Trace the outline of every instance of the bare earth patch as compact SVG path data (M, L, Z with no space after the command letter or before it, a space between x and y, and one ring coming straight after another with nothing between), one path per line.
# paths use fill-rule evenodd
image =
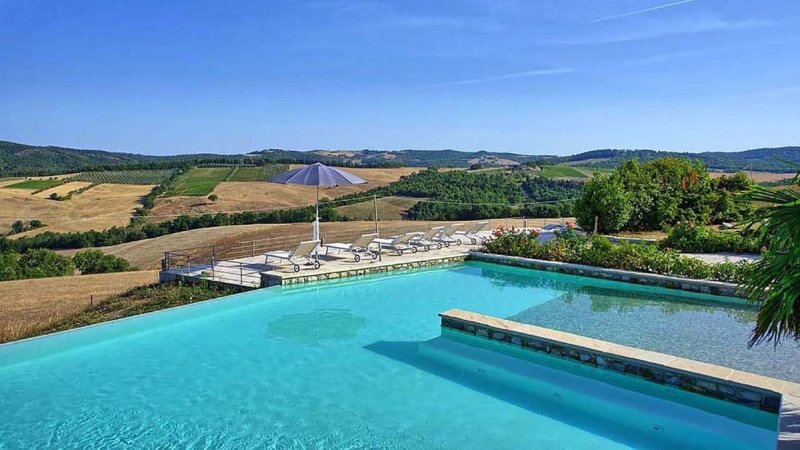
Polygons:
M157 282L157 271L145 271L61 277L0 282L0 342L13 340L25 335L32 329L44 325L53 320L81 310L89 305L91 295L95 303L112 295L124 292L132 288Z
M221 182L212 192L218 196L218 201L212 202L203 197L180 196L159 198L149 216L149 220L156 222L169 220L182 214L197 214L221 212L260 211L304 206L314 204L316 197L316 188L312 186L289 185L267 182ZM357 168L351 169L347 168L346 171L367 180L367 184L320 188L320 196L331 199L339 196L368 190L375 187L384 186L398 180L402 176L411 174L420 170L420 168ZM303 167L293 164L290 168Z

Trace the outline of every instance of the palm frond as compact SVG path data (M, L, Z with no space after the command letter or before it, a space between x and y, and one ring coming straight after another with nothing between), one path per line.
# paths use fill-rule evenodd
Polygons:
M746 294L751 300L760 303L757 321L748 345L752 346L766 342L772 342L776 347L781 340L788 337L800 341L800 193L791 189L774 190L755 186L748 194L748 199L770 204L761 210L759 217L747 224L748 229L758 223L762 232L770 238L769 246L762 259L755 264L743 287ZM800 172L793 181L800 180Z

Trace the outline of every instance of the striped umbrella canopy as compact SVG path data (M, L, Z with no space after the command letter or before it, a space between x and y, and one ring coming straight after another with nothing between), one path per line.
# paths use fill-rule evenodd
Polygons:
M326 166L320 163L315 163L304 167L288 171L273 178L271 181L280 183L313 186L317 186L316 201L316 218L312 234L314 240L319 239L319 186L332 186L356 184L366 184L366 180L337 168Z

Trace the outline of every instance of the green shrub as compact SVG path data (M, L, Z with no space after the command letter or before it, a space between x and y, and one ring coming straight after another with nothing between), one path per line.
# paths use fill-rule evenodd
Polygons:
M21 279L50 277L70 275L74 273L75 268L70 258L58 254L50 250L44 249L32 249L19 256L17 263L17 278Z
M78 252L73 258L75 265L81 272L81 274L92 274L107 273L129 271L132 269L128 261L120 257L105 254L99 250L89 250Z
M23 232L25 229L24 224L21 220L17 220L12 223L11 230L12 230L12 234L19 233Z
M594 230L595 217L597 217L598 232L613 233L622 230L628 222L632 212L631 203L623 185L616 177L599 175L585 185L581 197L577 202L575 209L578 222L585 230Z
M681 223L673 227L667 228L668 236L657 244L663 249L672 249L684 252L705 253L725 252L742 253L746 252L753 253L759 252L762 244L757 236L750 235L745 236L737 232L721 232L705 227L693 225L689 223Z
M496 238L485 245L484 252L529 258L589 265L608 268L651 273L698 279L707 279L730 282L739 282L750 267L749 262L736 263L710 264L697 259L684 256L672 249L662 249L654 245L634 244L626 242L612 244L607 238L600 236L591 237L568 235L543 243L538 242L535 234L522 234L511 231L496 232Z

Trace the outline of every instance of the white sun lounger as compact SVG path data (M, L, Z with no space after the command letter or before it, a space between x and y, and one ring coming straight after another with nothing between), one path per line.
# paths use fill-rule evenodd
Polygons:
M320 265L319 261L312 255L318 246L319 240L301 242L294 251L274 251L264 253L265 259L265 264L275 266L274 264L270 264L270 258L280 261L286 261L293 265L294 272L300 272L300 263L312 264L315 269L319 269Z
M453 223L443 229L438 235L433 238L434 241L442 243L445 247L449 247L451 244L462 245L462 241L456 235L463 226L463 223Z
M374 239L373 242L377 244L382 248L393 250L400 256L406 251L410 251L413 253L417 253L417 248L409 243L412 239L418 235L418 233L410 232L412 233L406 233L402 235L393 236L389 238L382 238Z
M378 233L363 234L352 243L339 243L323 244L322 247L324 247L327 255L330 249L338 250L340 254L343 251L350 253L354 256L355 262L359 262L363 256L375 260L379 255L368 248L371 243L378 237Z
M480 222L474 222L467 231L461 232L457 232L456 234L465 236L473 245L477 244L479 240L486 243L487 239L477 234L486 230L489 225L489 221L482 221Z
M443 226L432 227L432 228L423 234L411 239L410 244L418 247L422 247L425 252L429 251L434 245L437 249L441 249L444 245L442 243L434 241L434 237L438 236L442 232L444 228Z

